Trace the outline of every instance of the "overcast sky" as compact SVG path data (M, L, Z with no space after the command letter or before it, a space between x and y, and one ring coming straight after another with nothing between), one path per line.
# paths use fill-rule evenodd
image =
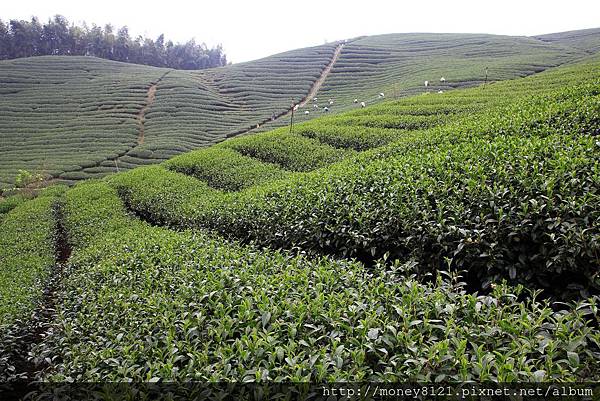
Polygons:
M161 33L176 42L193 38L210 46L221 43L230 61L242 62L297 48L321 44L325 42L365 35L406 32L443 32L486 33L516 35L531 35L587 28L600 27L600 0L560 0L530 1L526 0L480 1L463 0L455 1L414 0L408 1L355 0L247 1L214 0L186 1L173 0L153 1L103 0L97 1L52 0L22 0L10 1L2 0L0 19L28 19L34 15L44 21L52 15L61 14L71 21L103 24L110 23L117 27L127 25L132 36L143 35L155 38Z

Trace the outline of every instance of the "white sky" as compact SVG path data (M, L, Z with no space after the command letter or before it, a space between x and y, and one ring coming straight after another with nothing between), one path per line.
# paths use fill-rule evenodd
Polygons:
M117 27L128 25L132 38L140 34L155 38L161 33L176 42L193 38L210 46L221 43L230 61L242 62L297 48L321 44L325 42L365 35L405 32L441 32L486 33L516 35L531 35L569 30L600 27L600 0L534 0L473 1L469 0L448 1L428 0L395 1L369 0L304 0L294 1L260 0L236 1L227 0L191 1L170 0L154 1L102 0L98 1L40 0L1 1L0 18L5 21L12 19L28 19L35 14L43 21L56 14L64 15L69 21L95 23L100 26L110 22Z

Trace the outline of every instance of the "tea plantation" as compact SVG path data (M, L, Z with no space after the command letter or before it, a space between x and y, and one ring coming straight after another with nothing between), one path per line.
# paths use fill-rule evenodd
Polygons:
M68 57L46 56L0 62L0 188L11 188L19 169L44 172L50 179L68 183L161 162L175 155L211 145L236 135L267 130L288 124L291 104L301 102L320 79L325 81L317 89L317 102L311 102L294 113L296 121L300 122L323 116L325 106L333 113L359 108L361 102L371 105L385 100L429 92L434 95L441 91L480 84L487 81L496 81L525 76L588 56L600 47L600 33L597 29L540 36L536 38L482 35L434 34L398 34L364 37L291 51L251 62L200 71L178 71L108 61L91 57ZM338 48L341 52L329 74L321 76ZM415 116L410 123L419 124L420 116Z
M294 127L232 139L174 157L164 163L83 182L72 188L52 186L33 200L5 198L0 226L0 370L3 380L28 377L54 381L97 381L101 380L294 381L596 381L600 379L600 337L598 313L600 250L600 60L597 56L527 77L446 92L417 95L303 123ZM165 132L149 108L144 146L152 146L152 130ZM158 81L157 98L169 99L168 87L179 73L172 72ZM182 153L190 137L181 134Z
M62 57L46 56L0 62L0 188L11 186L19 169L42 171L68 184L79 179L99 177L111 172L159 162L171 156L194 148L207 146L287 111L293 100L300 101L329 62L337 43L289 52L248 63L197 72L170 70L115 62L89 57Z

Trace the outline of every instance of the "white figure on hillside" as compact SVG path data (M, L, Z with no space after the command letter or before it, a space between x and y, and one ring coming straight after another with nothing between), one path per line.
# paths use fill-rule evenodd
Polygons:
M366 106L365 102L364 101L360 103L362 108L365 108Z
M426 80L424 83L424 86L427 87L429 86L429 81Z
M310 114L309 113L309 111L307 110L303 113L306 115Z
M444 83L446 81L445 77L441 77L440 80L441 83Z
M355 98L354 101L354 103L358 103L358 99Z
M324 112L328 112L329 110L329 108L328 107L324 107L323 110Z
M385 96L383 92L379 93L379 98L384 98Z

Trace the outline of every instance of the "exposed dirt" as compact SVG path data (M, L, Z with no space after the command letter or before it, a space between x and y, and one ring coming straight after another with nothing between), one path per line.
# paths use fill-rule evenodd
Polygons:
M157 84L152 84L148 90L146 99L146 103L139 112L137 118L139 126L138 145L144 144L144 130L145 114L147 110L152 104L154 101L156 96Z
M292 108L296 106L301 107L305 106L319 91L340 56L344 43L340 43L336 48L333 56L329 64L325 67L320 76L313 84L307 95L303 99L301 102L295 104L288 110L277 115L272 119L270 118L262 121L257 125L244 130L238 131L227 136L230 137L247 133L262 126L267 123L273 121L289 116L292 112Z
M305 99L297 105L300 107L305 106L318 92L322 86L327 77L331 71L334 65L338 60L344 45L343 43L338 45L330 62L323 71L321 75L318 80L314 83Z
M62 206L58 203L55 207L55 215L57 223L55 234L55 253L56 261L38 307L26 321L16 323L5 332L4 344L0 344L0 353L4 360L0 360L0 365L6 364L5 369L10 370L7 374L0 373L0 381L32 380L37 379L39 374L49 364L44 360L37 360L32 353L33 348L44 340L49 333L56 313L56 306L59 290L63 275L64 268L71 254L71 248L68 242L66 230L62 222L63 218Z

